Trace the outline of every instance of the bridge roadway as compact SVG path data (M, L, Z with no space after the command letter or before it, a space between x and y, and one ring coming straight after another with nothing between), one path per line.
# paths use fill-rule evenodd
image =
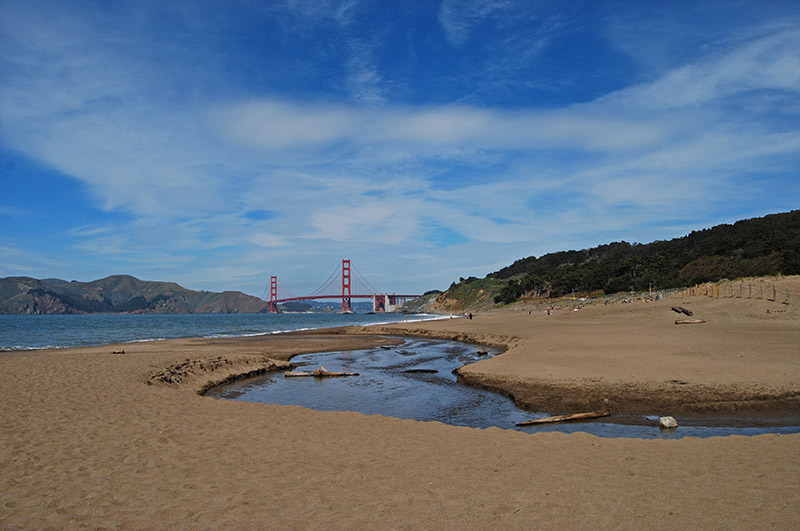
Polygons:
M345 295L338 294L334 295L329 295L303 296L280 299L268 302L274 302L279 303L293 301L331 298L341 299L342 298L369 298L385 296L387 294L379 294L375 295L371 294L367 294L361 295L357 294ZM411 299L420 297L420 295L411 295L389 294L389 297L394 298L398 298Z
M389 303L389 300L397 301L397 299L414 299L420 297L420 295L385 294L349 294L345 295L339 294L335 294L331 295L319 295L301 296L278 299L271 300L269 301L271 305L275 305L286 302L310 300L323 299L341 299L364 298L372 298L377 304L377 299L384 299L383 304L385 305ZM377 311L375 307L372 310Z

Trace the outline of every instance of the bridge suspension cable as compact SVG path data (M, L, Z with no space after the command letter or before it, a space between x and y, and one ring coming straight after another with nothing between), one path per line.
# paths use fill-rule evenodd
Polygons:
M276 277L275 281L278 292L281 295L277 298L294 298L298 296L287 288ZM267 295L271 290L271 284L268 284L265 289L264 293L261 298L264 300L271 300L267 299ZM271 295L270 293L270 298L272 298ZM275 295L278 296L278 294Z
M373 294L377 294L379 293L366 279L363 274L359 271L355 265L351 266L355 271L356 275L356 279L366 288L369 293Z
M351 298L371 298L373 302L373 311L383 311L392 306L396 306L399 300L419 297L419 295L382 294L375 289L358 269L351 265L351 260L343 258L341 265L337 265L333 272L323 284L309 295L300 297L296 295L285 287L274 274L270 278L270 283L262 298L267 301L266 294L269 290L269 309L271 313L278 311L278 304L293 301L332 298L342 298L342 312L351 312ZM351 283L351 269L354 270L353 276L357 283L354 287ZM341 277L341 285L336 281Z
M312 297L316 295L320 295L325 294L325 290L334 284L334 280L340 275L341 271L341 265L338 265L331 274L328 278L321 286L307 296Z
M285 294L285 298L290 298L297 297L297 295L283 285L281 281L277 279L277 283L279 290L279 292L281 292Z

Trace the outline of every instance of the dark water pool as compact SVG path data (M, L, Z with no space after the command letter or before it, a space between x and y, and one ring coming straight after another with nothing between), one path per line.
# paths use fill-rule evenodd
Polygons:
M548 416L546 412L534 413L517 408L511 400L495 393L459 383L452 371L458 367L496 355L498 351L452 341L411 339L399 346L366 350L298 355L292 359L299 371L313 371L321 366L330 371L359 373L359 376L335 378L288 378L281 372L216 388L206 394L217 398L285 405L298 405L317 410L350 411L479 428L498 427L531 433L556 431L567 433L581 431L604 437L669 438L800 432L800 426L737 427L733 426L704 426L678 417L679 429L667 431L657 428L657 417L628 417L615 421L614 417L603 419L524 427L516 427L515 423L533 418Z

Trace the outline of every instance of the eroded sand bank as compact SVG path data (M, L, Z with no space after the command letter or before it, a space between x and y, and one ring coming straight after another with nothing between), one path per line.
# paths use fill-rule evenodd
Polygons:
M494 428L483 430L340 412L318 412L301 408L216 400L197 393L211 382L273 366L297 353L372 346L392 340L367 334L361 329L230 340L184 340L1 355L0 474L0 526L7 529L56 527L191 528L462 528L551 526L640 528L645 527L798 528L797 494L800 490L800 435L668 440L602 439L584 434L528 434ZM796 411L800 379L800 320L795 306L760 300L693 298L679 300L707 323L679 326L669 308L676 300L556 311L549 317L543 312L512 311L466 319L391 325L369 332L425 334L508 346L505 354L463 369L465 377L502 388L534 406L568 410L603 403L621 411L647 405L669 414L681 406L693 411Z

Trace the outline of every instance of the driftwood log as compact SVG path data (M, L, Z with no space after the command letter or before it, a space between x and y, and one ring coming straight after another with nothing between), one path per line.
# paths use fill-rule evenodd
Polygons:
M524 421L516 424L516 426L525 426L537 424L551 423L569 421L583 419L588 419L604 417L611 414L607 411L596 411L594 412L589 412L554 416Z
M683 307L672 307L671 309L677 313L682 313L688 316L692 316L694 312Z
M284 372L284 377L310 377L314 375L310 372L296 371L288 371Z
M359 376L359 373L341 372L335 372L326 370L324 367L320 366L320 369L317 369L312 372L296 371L288 371L284 373L284 377L315 377L319 378L332 377Z
M313 376L318 377L332 377L355 376L359 376L359 373L339 372L334 372L326 370L322 365L319 369L313 371Z
M698 324L705 323L705 320L699 319L680 319L675 321L675 324Z

